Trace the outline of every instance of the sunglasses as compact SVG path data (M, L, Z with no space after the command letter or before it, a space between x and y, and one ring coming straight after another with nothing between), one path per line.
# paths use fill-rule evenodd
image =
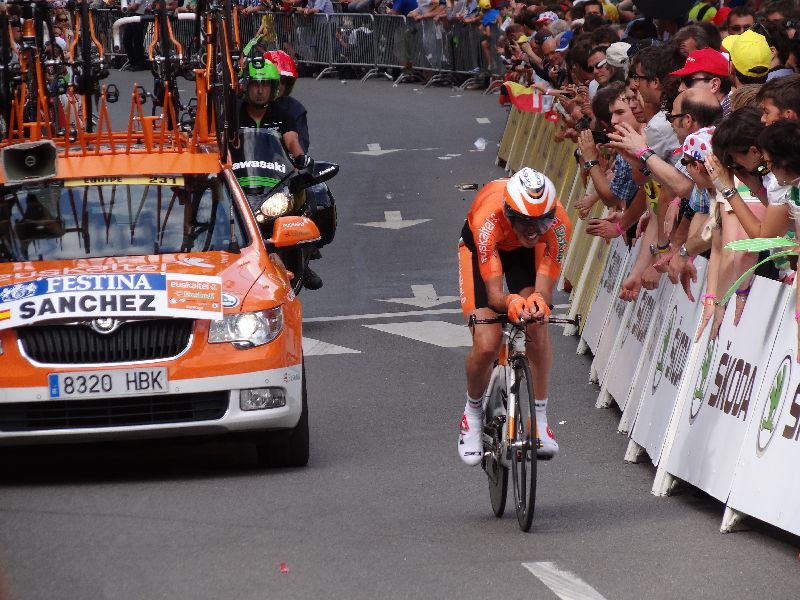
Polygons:
M752 176L763 176L769 173L769 168L761 163L753 169L749 170L745 167L734 161L728 165L728 168L736 172L742 173L746 173Z
M666 114L665 112L665 117L668 121L668 122L672 123L673 120L688 115L688 113L678 113L672 114L674 113L667 112Z
M539 217L528 217L511 210L508 206L504 206L504 213L513 227L517 226L525 230L532 229L538 235L544 234L551 226L555 218L555 208Z
M590 66L590 70L598 70L606 66L607 65L607 61L608 60L604 59L593 65L588 65Z
M733 33L736 34L740 34L742 33L749 28L748 26L744 25L733 25L728 27L728 31Z
M629 76L632 81L639 82L640 80L651 81L655 80L657 78L653 77L641 75L634 73L633 73L629 75Z
M705 169L705 165L701 161L690 156L685 155L679 160L683 166L687 166L700 164Z
M683 85L687 88L691 88L698 82L707 82L711 81L714 77L693 77L687 76L682 79Z

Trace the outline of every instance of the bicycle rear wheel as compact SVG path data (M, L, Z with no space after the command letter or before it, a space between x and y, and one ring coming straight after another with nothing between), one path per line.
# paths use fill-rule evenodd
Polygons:
M501 463L503 422L505 418L505 410L499 410L502 405L500 385L496 385L494 389L490 392L488 404L484 410L483 447L485 457L482 464L488 478L490 502L494 515L498 518L502 517L505 510L508 485L508 468Z
M509 420L508 427L512 428L511 455L510 459L514 492L515 507L519 525L523 531L529 531L532 523L535 505L537 478L537 434L531 374L527 359L518 356L513 362L514 376L514 385L511 391L511 398L515 407L515 419L513 423Z

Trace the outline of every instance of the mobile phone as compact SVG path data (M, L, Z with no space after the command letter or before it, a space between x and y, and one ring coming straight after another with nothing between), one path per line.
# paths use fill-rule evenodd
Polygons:
M593 141L597 144L607 144L611 141L606 131L598 131L592 130L592 135Z
M566 110L560 102L554 102L556 103L554 105L556 109L565 119L570 117Z

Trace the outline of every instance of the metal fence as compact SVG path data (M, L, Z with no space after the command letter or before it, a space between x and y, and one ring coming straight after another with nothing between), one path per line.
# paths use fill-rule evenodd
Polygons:
M443 83L465 87L501 77L504 71L495 51L501 33L495 25L490 30L490 36L484 36L477 25L427 19L419 21L396 15L342 13L330 15L318 14L307 16L297 13L266 13L239 15L242 46L255 39L263 50L281 49L292 55L299 64L320 68L316 78L341 72L346 67L357 71L363 81L378 75L398 82L413 78L424 81L426 86ZM114 50L111 40L111 27L117 19L126 15L121 10L94 10L97 32L108 53L124 57L124 49ZM173 21L173 31L178 41L188 47L194 31L193 21ZM152 23L147 28L145 45L152 39Z

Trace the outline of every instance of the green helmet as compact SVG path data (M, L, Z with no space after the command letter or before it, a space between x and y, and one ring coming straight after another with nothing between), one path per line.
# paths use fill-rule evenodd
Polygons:
M275 81L279 82L280 78L280 73L276 65L267 59L261 58L253 58L248 64L248 77L249 81Z

